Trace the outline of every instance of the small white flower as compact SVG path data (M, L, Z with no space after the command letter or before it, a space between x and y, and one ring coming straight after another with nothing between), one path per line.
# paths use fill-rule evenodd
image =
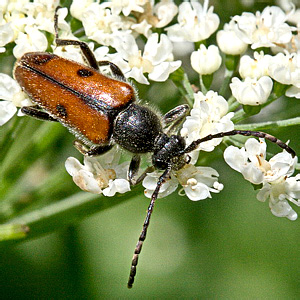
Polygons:
M16 1L7 1L9 2L5 5L4 3L4 8L6 5L6 12L10 12L11 13L16 11L21 12L23 12L24 8L30 1L28 0L20 0ZM4 1L1 1L1 5L2 7L2 2ZM6 2L5 0L4 2Z
M269 73L272 78L277 81L283 84L290 85L290 84L300 88L300 53L294 53L290 54L287 52L283 53L279 53L271 58L271 62L269 68Z
M122 70L127 78L131 77L137 81L144 84L149 84L148 80L142 73L149 73L149 79L156 81L164 81L168 78L170 73L174 71L180 67L182 61L173 61L172 49L172 44L166 35L160 35L160 41L158 42L159 35L154 32L148 39L145 45L143 54L141 53L135 40L132 35L124 35L121 37L116 37L113 45L117 51L117 53L112 55L107 55L111 61L117 64Z
M232 78L232 82L230 86L233 96L237 99L238 102L244 105L254 105L252 106L264 104L268 99L272 90L273 84L271 78L267 76L263 76L257 80L256 78L253 79L248 77L243 81L242 81L236 77Z
M223 185L217 181L219 175L217 171L209 167L205 167L195 166L191 164L186 164L183 168L176 172L176 175L179 183L181 184L186 195L190 200L195 201L202 200L207 198L211 198L211 192L218 193L223 189Z
M4 100L0 102L0 126L4 124L12 118L17 111L17 107L23 106L23 104L30 105L26 95L21 91L21 88L17 82L9 76L0 72L0 100Z
M294 86L293 86L289 88L288 88L285 94L288 97L294 97L298 99L300 99L300 88L298 88Z
M85 191L96 194L100 194L102 193L106 196L114 196L117 192L124 193L130 190L130 186L127 177L127 170L130 162L126 162L119 165L118 163L120 156L115 150L112 150L102 155L98 159L92 157L84 156L84 164L82 165L76 158L70 157L66 160L65 165L67 171L73 178L75 184Z
M253 138L246 140L245 147L240 149L231 145L224 151L224 159L230 167L239 172L244 176L244 178L254 184L262 184L262 187L257 195L257 199L264 202L264 201L269 200L269 205L273 214L279 217L286 217L294 221L297 217L296 213L289 205L288 200L300 207L300 187L299 174L295 177L290 177L294 172L297 161L297 157L292 157L288 152L284 151L275 155L268 162L266 159L266 144L264 139L257 140Z
M0 25L0 45L1 47L4 46L9 43L13 41L14 37L14 32L12 28L10 23L5 23L7 24Z
M35 27L26 26L25 29L25 33L21 32L19 32L19 34L15 41L16 45L13 50L13 53L16 58L19 58L24 54L28 52L35 52L39 51L43 52L47 49L48 43L47 39L44 34Z
M209 167L197 167L191 164L188 164L178 171L173 171L171 174L171 178L166 181L161 187L158 197L160 198L165 197L170 194L176 190L179 183L182 187L182 190L178 193L181 195L186 195L189 199L193 201L197 201L202 200L207 198L211 198L211 192L218 193L223 189L223 185L218 182L218 177L219 175L216 170ZM162 174L162 171L155 171L148 174L143 181L143 185L146 189L144 193L149 199L154 191L156 187L158 179ZM180 192L184 190L184 193Z
M107 3L107 7L110 7L114 15L115 14L120 14L121 12L127 17L132 12L144 13L144 8L145 4L149 2L149 0L121 0L123 1L117 0L113 0Z
M228 113L228 103L223 97L212 91L208 91L206 95L201 92L194 94L194 104L189 116L187 116L180 134L186 138L187 145L196 140L204 137L210 134L215 134L220 132L229 131L234 129L234 123L230 120L233 116L233 113ZM215 147L221 143L222 139L214 139L200 144L197 150L189 154L192 158L192 162L195 162L199 154L199 150L209 151L213 151Z
M103 45L108 46L112 45L114 41L114 35L118 33L119 34L128 34L131 32L129 30L132 24L132 22L124 19L120 16L112 12L107 6L107 2L100 3L93 3L88 6L82 13L81 21L82 21L85 32L89 39L91 39Z
M264 139L257 140L253 138L249 138L246 142L244 147L240 149L236 147L232 146L227 147L224 153L225 160L230 167L243 174L244 178L254 184L258 184L275 181L282 176L289 176L293 173L297 159L292 157L290 154L285 151L274 156L268 162L266 159L266 144Z
M224 29L217 32L217 42L219 47L223 53L230 55L239 55L243 53L247 50L248 46L248 44L242 41L236 34L233 28L234 27L234 23L235 22L231 21L229 23L224 25Z
M265 56L263 52L257 53L259 52L254 52L254 59L247 55L242 56L240 60L240 63L239 72L242 78L246 78L247 77L259 79L263 76L268 76L269 74L269 65L270 67L272 57L270 55L266 55Z
M201 44L199 49L191 54L191 64L194 70L200 74L200 75L204 75L211 74L218 70L221 65L222 61L222 59L220 55L218 47L214 45L210 45L207 49L205 45Z
M136 32L145 36L145 37L149 37L151 33L151 31L152 25L148 23L146 19L145 18L142 22L135 24L132 25L131 28L132 29Z
M71 15L81 21L82 21L83 12L95 1L91 0L73 0L71 5L70 7L70 11Z
M1 126L7 122L14 116L17 111L17 109L13 104L12 102L8 101L0 101L0 126Z
M156 15L158 20L154 25L156 28L160 28L164 27L171 22L174 17L178 12L178 7L174 4L173 0L161 0L161 1L157 3L154 7L153 11L155 15Z
M149 198L151 197L157 185L157 182L159 178L162 174L164 172L160 171L157 170L155 171L147 174L142 183L142 185L146 188L144 192L145 196ZM178 181L175 176L171 176L161 187L159 193L158 198L163 198L169 195L175 191L177 189L178 185Z
M248 44L251 44L251 48L254 49L261 47L273 47L277 44L283 44L287 43L291 40L292 36L292 32L295 28L290 26L286 23L287 17L285 13L278 7L274 6L270 7L266 7L262 13L256 11L256 15L246 12L239 16L234 16L232 20L236 22L235 30L238 37Z
M166 28L169 37L172 41L176 42L185 41L196 42L204 40L211 36L217 29L220 21L218 16L213 11L213 7L208 8L208 0L205 0L203 6L199 3L194 1L181 3L179 7L178 24Z
M38 28L39 30L46 31L52 33L54 33L54 26L53 17L55 9L59 4L59 1L55 0L53 1L36 1L27 3L24 7L23 10L27 16L26 19L26 25L31 27L34 26ZM66 11L65 15L66 13L67 15L67 8L62 8L61 11ZM60 12L57 14L61 14Z

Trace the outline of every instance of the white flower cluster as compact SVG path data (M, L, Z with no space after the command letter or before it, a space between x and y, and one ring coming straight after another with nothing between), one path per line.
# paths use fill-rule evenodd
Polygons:
M284 150L284 151L274 156L268 161L266 159L266 142L262 139L258 140L251 138L246 141L245 146L240 149L231 145L224 151L224 157L229 166L242 174L245 179L256 185L263 185L257 195L257 199L264 202L264 201L269 200L269 206L273 215L280 217L286 217L291 220L295 220L297 217L297 213L290 207L288 200L300 207L300 176L299 174L294 177L291 177L295 170L295 166L297 162L297 157L292 158L290 154Z
M121 1L115 0L101 3L88 0L74 0L71 5L70 10L71 15L81 21L85 32L88 39L104 46L94 49L94 43L89 43L89 47L94 51L97 60L108 60L118 65L127 78L133 78L140 83L149 84L148 79L155 81L165 81L171 73L181 66L181 61L174 61L172 42L179 41L197 42L206 39L215 32L219 24L219 17L213 13L213 7L208 8L208 1L205 0L203 6L196 1L186 2L177 7L172 0L162 0L156 4L152 1ZM14 4L7 3L1 7L3 12L1 24L2 28L0 38L1 52L5 51L5 45L12 42L16 44L12 53L19 59L24 53L34 51L45 51L48 46L48 42L42 30L54 34L53 14L59 0L50 4L42 0L38 0L33 3L25 0ZM112 196L117 192L123 193L130 189L127 174L128 165L118 165L119 157L113 150L97 159L85 157L83 166L77 159L70 157L66 162L66 168L75 182L81 189L94 193L102 193L107 196ZM223 186L217 182L218 173L210 168L199 167L189 164L183 169L173 173L174 177L162 187L161 194L166 190L171 193L180 183L189 197L193 200L198 200L210 197L210 192L219 192ZM202 136L210 130L217 132L233 126L229 116L225 116L228 108L226 101L215 93L202 97L203 102L200 106L200 94L195 95L195 106L191 118L184 128L189 131L192 123L201 119L202 130L194 128L194 132L186 136L188 141L193 137ZM6 74L0 74L2 83L0 87L1 107L0 121L3 125L14 115L18 107L31 104L16 82ZM203 45L198 53L193 53L199 65L194 68L202 68L207 65L206 70L198 72L211 73L218 69L221 63L221 57L217 47L213 46L206 49ZM66 8L58 9L58 26L60 30L60 38L77 39L72 34L69 24L64 20L68 13ZM77 61L83 62L80 49L72 46L53 48L55 54ZM152 33L157 28L167 27L177 14L178 23L166 28L166 34ZM148 192L152 177L155 182L159 173L147 175L144 182ZM214 141L210 146L210 150L221 141ZM207 59L213 63L210 67L206 64ZM204 110L199 116L199 110L201 105ZM146 42L142 42L141 36L146 37ZM115 51L109 53L109 47ZM173 189L168 188L172 185Z
M274 81L289 86L286 92L286 96L300 98L300 21L294 26L288 25L287 20L296 20L297 11L293 9L287 14L277 7L269 7L255 14L247 13L234 17L216 35L218 46L206 44L206 40L217 31L220 21L218 15L214 13L207 0L203 0L203 5L196 0L184 1L178 6L171 0L115 0L109 1L73 0L70 9L71 16L79 20L83 27L79 34L83 32L90 48L94 53L97 60L106 60L114 63L121 69L125 76L143 84L149 84L149 80L161 82L167 80L172 72L181 67L181 61L174 58L174 44L182 42L192 44L199 48L191 51L191 67L199 74L201 79L209 79L214 76L208 76L220 69L225 56L241 56L239 67L239 77L233 77L230 86L233 95L240 104L247 105L261 105L267 102L273 88ZM260 201L268 200L272 213L277 216L285 216L293 221L297 216L288 203L299 204L300 191L299 176L291 177L297 160L284 151L267 161L265 157L266 151L265 142L249 139L241 150L231 146L225 150L225 159L230 166L243 174L245 178L254 184L263 186L257 196ZM50 47L58 55L84 63L79 47L70 46L60 47L49 45L46 36L54 33L53 15L59 1L34 0L21 0L19 1L3 1L0 5L0 53L12 48L15 57L20 58L25 52L44 51ZM119 164L121 151L112 150L98 158L84 157L84 164L71 157L66 160L66 168L76 184L84 191L111 196L129 191L130 187L127 177L128 163ZM232 120L234 113L229 111L229 104L221 95L211 90L194 93L185 86L194 103L190 113L183 124L180 134L185 138L187 145L208 135L234 130L234 125ZM161 186L159 197L167 196L179 188L179 193L184 194L193 201L201 200L211 197L211 193L219 193L224 187L218 180L219 173L211 167L195 166L200 150L210 152L221 143L222 139L218 138L201 143L196 151L189 153L191 161L179 170L172 170L169 179ZM17 111L17 107L32 104L14 79L7 75L0 73L0 125L6 123ZM59 37L63 39L77 39L65 19L68 14L67 8L60 8L58 14ZM157 185L158 178L163 172L155 171L146 175L143 181L146 196L150 198ZM244 55L247 50L262 48L268 48L268 54L260 52ZM95 49L98 44L102 45Z
M121 1L117 0L100 3L89 0L74 0L71 5L70 10L71 15L82 22L87 38L105 46L95 49L96 60L108 60L114 62L120 67L127 78L131 77L142 84L149 84L148 79L155 81L165 81L169 75L181 66L181 60L174 61L173 54L173 48L170 37L165 34L152 33L152 29L166 27L179 11L173 0L163 0L156 4L152 1L147 0L141 1ZM8 44L14 45L13 54L16 58L20 58L26 52L45 51L48 47L48 41L43 31L54 34L54 25L53 18L55 9L60 2L57 0L53 1L37 0L33 2L26 0L19 1L5 1L0 4L0 53L5 51ZM16 107L24 105L30 105L30 100L17 88L10 88L18 85L14 80L3 75L3 79L0 91L0 99L11 102L1 102L0 125L6 123L17 111ZM68 13L67 8L60 8L58 12L58 26L60 30L60 38L77 39L72 33L69 24L64 20ZM79 47L69 46L56 48L53 44L54 53L58 55L84 63ZM88 46L93 50L95 45L91 41ZM110 54L108 46L115 50ZM142 35L148 39L143 43Z
M211 198L211 192L218 193L223 189L223 185L218 182L218 172L212 168L208 167L203 167L195 166L191 164L188 164L178 171L173 172L170 180L163 184L161 189L159 193L159 198L165 197L174 192L177 188L179 183L182 187L179 193L187 196L190 200L195 201L203 200L207 198ZM143 181L143 185L146 189L144 194L150 199L156 187L158 179L162 174L162 171L156 171L148 174Z
M261 52L254 52L253 58L248 55L241 56L239 72L242 80L237 77L234 77L230 86L233 95L240 104L247 105L260 105L266 103L272 91L274 81L290 86L286 92L286 96L300 98L300 52L299 44L300 38L299 33L300 23L297 24L298 27L291 26L286 22L297 13L293 10L287 14L278 7L277 6L267 7L261 12L255 14L249 13L243 13L242 15L233 17L229 24L225 25L223 30L218 32L217 37L217 41L220 48L225 54L232 55L242 55L247 49L249 44L252 49L265 48L269 48L274 54L272 55Z
M211 134L232 130L235 127L230 119L234 114L228 112L228 104L226 100L215 92L209 91L205 96L202 92L194 93L194 105L189 115L184 123L180 134L185 137L187 145L196 140ZM198 158L200 150L207 151L213 151L215 147L221 143L222 139L215 139L202 143L196 150L189 154L191 161L181 169L172 173L171 179L164 183L160 191L159 197L164 197L170 194L177 189L179 183L182 187L181 191L190 199L194 201L206 199L211 197L211 192L218 193L223 189L223 185L218 182L218 172L212 168L206 167L194 166ZM145 195L150 198L156 186L158 178L163 173L160 171L155 171L147 175L143 182L143 186L146 188Z
M114 149L102 155L98 158L96 158L85 156L83 166L75 157L69 157L66 161L65 166L68 173L72 176L74 181L78 187L85 191L96 194L103 194L106 196L113 196L117 193L124 193L131 190L127 177L127 170L130 162L125 162L119 165L120 153L115 147Z
M180 134L186 138L186 143L189 144L196 140L204 137L210 134L215 134L220 132L229 131L234 129L234 125L231 119L235 113L228 113L228 102L223 97L212 91L208 91L206 95L201 92L194 94L194 104L189 116L187 116ZM197 150L190 153L193 164L198 160L199 152L201 150L209 152L213 151L215 147L221 143L222 139L214 139L200 144Z

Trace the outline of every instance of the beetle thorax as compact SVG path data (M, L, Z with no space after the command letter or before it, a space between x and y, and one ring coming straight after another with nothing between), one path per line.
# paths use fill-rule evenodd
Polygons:
M157 138L162 132L162 126L160 120L156 114L150 109L146 107L134 103L129 105L126 109L120 112L117 116L114 122L113 131L112 137L115 142L125 149L133 153L145 153L154 151L155 142Z

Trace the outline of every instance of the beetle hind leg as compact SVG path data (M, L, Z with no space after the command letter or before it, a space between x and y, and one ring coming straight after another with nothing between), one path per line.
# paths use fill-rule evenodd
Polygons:
M107 66L107 65L109 66L111 71L114 76L125 82L127 81L125 76L119 67L113 63L109 61L98 61L98 65L101 66Z
M84 144L80 141L79 140L75 140L74 143L73 142L75 148L82 154L86 156L97 156L103 154L108 151L114 146L112 145L105 145L93 146L89 147Z
M93 53L86 43L81 41L64 39L59 39L58 32L58 17L57 10L62 7L58 6L55 11L54 20L55 37L55 41L57 46L69 46L67 45L79 46L84 56L88 62L91 67L96 70L100 70L96 59Z
M54 18L55 40L57 46L69 46L67 45L79 46L84 56L88 62L91 67L96 70L99 70L99 66L102 66L109 65L110 69L114 76L115 76L126 83L126 78L123 73L118 66L113 63L109 61L99 61L98 63L93 53L86 43L81 41L76 40L60 39L58 33L58 16L57 12L59 8L61 8L59 5L56 9Z

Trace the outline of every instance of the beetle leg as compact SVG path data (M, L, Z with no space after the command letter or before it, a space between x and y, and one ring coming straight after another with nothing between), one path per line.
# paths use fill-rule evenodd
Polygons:
M109 61L98 61L98 65L100 66L104 66L109 65L110 68L113 75L121 80L125 82L127 81L125 76L119 67L113 63Z
M105 145L93 146L89 147L85 145L80 141L79 140L75 140L74 142L74 146L78 151L84 155L89 156L97 156L103 154L108 151L114 146L112 145Z
M141 158L140 155L137 154L133 156L130 163L128 171L128 175L127 175L130 185L135 185L136 183L137 182L133 179L135 178L139 170Z
M181 105L180 105L171 110L164 115L163 118L165 124L168 125L173 122L178 120L182 120L188 113L190 110L190 109L189 105L185 104Z
M26 106L21 108L21 112L28 116L33 117L40 120L50 121L54 121L57 122L58 120L54 118L47 113L42 111L34 106Z
M131 186L132 185L136 185L143 181L144 178L146 177L147 173L155 171L153 166L149 167L136 179L134 178L136 177L139 170L140 164L140 155L134 155L130 163L128 173L128 180Z
M97 62L96 58L91 50L85 42L75 40L59 39L58 34L58 18L57 11L60 7L58 6L56 9L54 19L54 26L56 39L55 40L57 46L65 46L69 45L78 46L80 47L83 54L86 59L91 67L97 70L99 70L99 66L102 66L109 65L110 69L114 76L118 77L122 81L126 82L126 78L123 73L118 66L111 62L107 61L103 61Z
M66 46L68 45L79 46L84 56L88 62L90 66L96 70L100 70L96 59L93 53L86 43L84 42L75 40L59 39L58 34L58 17L57 10L62 7L58 6L55 11L54 20L55 37L55 41L57 46Z
M178 128L183 121L185 117L186 117L190 110L190 109L189 105L185 104L176 107L165 114L163 117L164 124L167 125L164 127L170 126L167 131L166 133L169 134L174 133L172 132L177 131Z
M78 41L74 40L70 40L60 39L56 38L56 45L59 46L68 46L66 45L80 46L82 52L84 56L88 62L91 67L96 70L99 70L98 64L96 59L93 53L85 42Z

